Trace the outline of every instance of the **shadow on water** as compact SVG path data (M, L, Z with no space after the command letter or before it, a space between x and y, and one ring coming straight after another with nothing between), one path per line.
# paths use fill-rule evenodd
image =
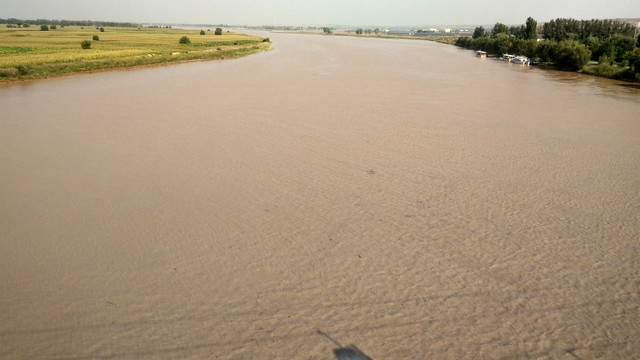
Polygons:
M640 84L632 83L624 83L619 85L620 86L627 88L636 89L640 90Z
M615 99L622 97L637 99L640 94L640 84L590 75L576 72L553 70L544 70L537 73L545 78L553 80L570 86L577 91L591 93Z
M335 356L337 360L373 360L365 354L354 345L343 346L337 341L328 335L320 330L317 330L317 333L323 336L339 347L333 350Z

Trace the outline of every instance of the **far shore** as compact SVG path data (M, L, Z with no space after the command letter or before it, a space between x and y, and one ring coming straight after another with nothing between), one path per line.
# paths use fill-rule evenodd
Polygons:
M454 44L459 35L444 35L420 34L411 35L407 34L406 35L398 34L388 34L383 32L366 34L367 33L360 34L356 34L354 30L332 30L331 33L327 33L320 30L271 30L271 32L278 33L293 33L298 34L321 35L350 36L357 37L372 38L395 39L425 40L449 44Z
M435 35L423 33L409 34L388 34L384 32L374 33L368 33L358 34L353 30L332 30L328 32L321 30L271 30L271 32L282 33L290 33L329 36L345 36L369 38L396 39L423 40L436 42L451 45L456 45L456 41L461 38L468 37L467 35ZM551 62L535 65L545 69L554 70L576 72L585 75L615 80L633 84L640 84L640 80L615 76L608 76L592 70L597 67L597 63L591 62L585 65L584 69L572 70L561 69ZM501 56L494 54L489 54L488 57L496 58Z

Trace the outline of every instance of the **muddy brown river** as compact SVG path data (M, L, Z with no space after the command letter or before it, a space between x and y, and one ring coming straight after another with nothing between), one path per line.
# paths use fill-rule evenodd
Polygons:
M334 349L352 344L373 359L630 359L640 355L640 90L613 81L476 58L473 52L432 42L282 34L271 34L274 50L240 59L88 74L0 86L0 359L335 359Z

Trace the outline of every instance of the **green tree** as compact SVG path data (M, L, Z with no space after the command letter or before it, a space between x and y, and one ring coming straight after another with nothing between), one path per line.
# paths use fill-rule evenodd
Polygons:
M43 31L49 31L49 29L48 25L41 25L40 30Z
M531 17L528 17L526 21L524 34L525 34L524 38L527 40L536 40L537 38L537 21Z
M525 37L525 26L523 25L519 26L513 26L509 28L509 34L510 34L519 39L524 39Z
M87 40L85 40L81 42L81 45L82 49L91 49L91 41Z
M498 33L494 41L492 48L492 53L497 54L503 54L508 52L510 47L511 47L511 39L508 33Z
M362 28L358 28L356 31L356 35L357 33L358 35L363 34L363 30Z
M628 77L635 78L635 80L640 80L640 47L638 47L632 52L630 58L629 56L630 76Z
M93 35L93 40L95 41L99 41L100 40L98 35Z
M481 26L479 26L474 29L474 31L472 37L474 39L482 38L487 36L486 30Z
M525 53L527 49L527 42L524 40L517 38L512 40L510 45L507 51L509 53L519 55L525 54Z
M219 27L217 29L216 27L214 34L217 35L222 35L223 30Z
M504 24L498 22L498 23L495 24L491 32L491 36L492 38L496 38L498 34L509 34L509 28Z
M625 56L627 52L633 51L635 44L635 39L622 35L616 34L601 44L598 54L598 57L605 55L617 62L623 61Z
M474 39L467 37L460 37L455 41L455 45L461 47L467 48L467 49L471 48L471 43L472 43Z
M206 34L204 30L201 30L200 33L200 35L205 35Z
M186 36L182 36L179 40L179 44L181 44L186 45L191 43L190 39Z
M483 50L488 52L489 53L493 54L492 49L493 51L495 40L487 37L483 37L475 39L474 39L466 37L465 38L469 39L474 43L472 49L477 50Z
M544 38L559 41L570 39L578 39L580 33L581 25L580 21L573 19L566 19L560 18L547 22L543 27L543 34Z
M50 29L55 30L57 29L57 26L56 25L52 25L51 24Z
M603 41L617 34L625 36L633 37L634 31L633 25L621 21L613 20L580 20L559 18L545 23L543 27L543 37L547 39L552 39L559 41L570 39L574 39L583 41L592 36Z
M331 28L327 27L323 27L322 29L325 34L331 34L332 32Z
M590 36L584 40L584 44L592 53L592 59L598 59L602 54L600 50L601 44L599 39L593 36Z
M555 50L557 43L552 40L544 40L537 43L536 56L543 62L550 62L554 58L555 54Z
M558 67L558 68L566 70L580 70L583 66L587 64L591 56L591 53L587 47L575 40L564 40L559 42L555 49L554 61Z
M524 55L530 58L535 58L537 53L537 49L538 45L537 40L525 40L516 38L512 40L508 52L512 54L520 55Z

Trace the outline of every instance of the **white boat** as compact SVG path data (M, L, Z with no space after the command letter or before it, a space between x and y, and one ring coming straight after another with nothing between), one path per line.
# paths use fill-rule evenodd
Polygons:
M486 58L487 56L487 52L485 51L480 51L480 50L476 52L476 56L477 56L481 58Z
M507 54L505 52L500 59L504 61L511 62L515 57L515 55Z
M513 63L525 65L529 65L530 63L531 62L529 58L525 56L516 56L510 61Z

